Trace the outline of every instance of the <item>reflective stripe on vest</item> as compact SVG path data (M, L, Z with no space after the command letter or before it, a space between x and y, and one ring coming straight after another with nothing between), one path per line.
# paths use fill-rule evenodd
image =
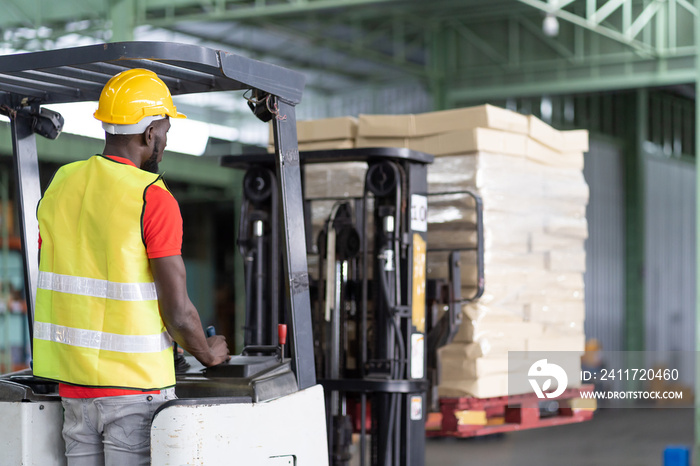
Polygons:
M154 335L123 335L73 328L42 322L34 322L34 338L86 348L127 353L154 353L171 349L172 341L166 332Z
M135 301L156 300L157 298L155 283L117 283L104 280L58 274L50 272L40 271L38 279L38 288L53 291L100 298L104 298L122 301Z

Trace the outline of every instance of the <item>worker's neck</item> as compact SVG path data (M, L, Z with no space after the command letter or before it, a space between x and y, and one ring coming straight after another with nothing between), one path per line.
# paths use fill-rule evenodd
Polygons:
M137 167L141 167L141 158L138 151L132 150L129 146L109 144L105 144L103 155L115 156L125 158L133 162Z

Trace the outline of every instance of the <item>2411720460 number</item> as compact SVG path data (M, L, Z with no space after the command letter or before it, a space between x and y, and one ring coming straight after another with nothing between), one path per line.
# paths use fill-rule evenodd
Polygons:
M609 380L629 380L650 381L654 380L675 381L680 377L677 369L608 369L602 368L599 372L597 379L602 381Z

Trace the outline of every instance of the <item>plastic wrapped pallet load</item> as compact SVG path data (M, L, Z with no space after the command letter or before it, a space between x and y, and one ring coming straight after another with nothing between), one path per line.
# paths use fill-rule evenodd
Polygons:
M478 107L415 115L359 115L357 147L388 146L406 147L436 155L435 161L429 168L429 248L469 248L476 244L474 200L463 190L475 191L483 199L484 255L486 291L480 299L463 307L463 323L454 342L440 350L441 375L440 396L463 396L492 397L508 395L508 372L527 373L527 368L507 368L508 352L543 351L569 351L575 356L584 349L584 303L585 241L587 237L586 208L589 192L582 173L584 154L588 149L587 131L559 131L536 118L487 105ZM475 252L464 250L461 254L462 297L473 296L477 281ZM447 278L447 252L435 252L428 255L428 277ZM566 367L574 386L578 371L576 356ZM528 393L532 388L526 383L519 388Z

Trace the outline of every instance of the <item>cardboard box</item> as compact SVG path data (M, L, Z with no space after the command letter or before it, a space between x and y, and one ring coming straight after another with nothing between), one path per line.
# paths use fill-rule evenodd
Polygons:
M542 271L546 269L547 253L494 252L486 250L484 256L484 274L489 287L493 288L496 284L490 281L489 274L494 273L523 272ZM447 279L449 275L448 252L436 251L429 251L427 257L427 273L429 278L442 278ZM460 255L461 275L461 282L463 286L471 286L476 284L476 271L477 263L475 251L463 251ZM511 283L512 288L518 283ZM560 266L556 262L554 266Z
M560 301L583 300L585 295L583 287L577 288L563 288L552 284L544 283L538 288L536 288L537 283L532 283L524 287L518 294L517 301L525 304L536 301L549 300L553 302Z
M573 237L555 235L541 232L532 232L530 235L530 250L533 252L544 252L555 249L563 249L567 250L584 249L585 239Z
M548 324L566 324L573 323L581 327L585 320L585 304L583 300L578 301L548 302L535 302L525 305L526 321ZM548 328L544 327L543 334L547 332Z
M526 154L527 137L523 135L510 133L486 128L472 128L427 136L401 137L377 137L359 136L356 140L356 147L360 148L373 147L402 147L436 156L459 154L467 154L479 151L484 151L522 157Z
M544 323L543 336L548 337L552 336L559 337L563 337L571 335L580 335L585 333L585 324L584 320L572 320L567 322L549 323Z
M500 373L504 373L508 371L508 358L504 356L492 358L463 359L446 357L439 353L440 367L440 381L442 382L475 378Z
M424 113L416 115L416 126L417 136L434 134L477 127L497 129L509 132L524 134L528 131L527 117L516 112L486 104L488 105Z
M508 374L493 374L495 375L486 376L476 379L472 379L457 381L452 381L440 383L438 387L438 393L440 397L454 397L473 396L479 398L484 398L506 396L509 394L508 389Z
M299 151L312 151L325 150L346 149L350 149L355 147L355 139L337 139L335 140L331 140L307 142L299 142L298 145Z
M586 257L585 250L582 249L578 250L553 250L546 253L546 268L552 271L573 272L577 272L584 273L586 270Z
M470 227L457 229L453 228L453 224L447 223L429 223L428 236L428 243L430 247L449 248L458 248L462 249L476 246L478 241L476 231ZM490 227L484 229L484 247L493 250L522 254L529 252L530 237L528 233L519 231L511 235L504 234L501 229Z
M298 147L299 151L313 151L324 150L347 149L355 148L355 139L339 139L337 140L318 141L308 142L298 142ZM274 145L268 145L267 152L271 154L275 152Z
M519 386L513 391L509 393L509 374L505 373L503 374L497 374L481 377L477 379L467 379L459 381L452 381L441 383L438 387L438 393L440 397L454 397L473 396L479 398L488 398L505 396L532 392L532 387L523 385Z
M544 177L543 183L544 197L558 198L560 200L564 200L572 202L577 202L584 205L588 204L590 194L589 189L581 171L567 171L574 176Z
M532 115L528 117L528 133L531 138L552 149L561 153L566 153L587 152L589 149L589 135L587 130L576 130L560 131L554 128Z
M438 349L438 357L441 358L446 357L456 359L476 359L486 356L484 349L479 343L456 343L452 342Z
M586 215L586 203L555 199L526 197L515 193L500 192L488 186L477 190L481 197L483 210L488 221L495 220L498 213L537 215L542 219L540 233L544 233L544 226L550 217L563 217L573 219L584 219ZM428 221L435 224L448 223L453 223L457 221L467 221L473 224L475 203L470 195L458 192L450 193L448 190L457 191L461 188L452 188L450 183L434 183L428 186L432 193L447 193L445 194L431 194L428 198ZM493 230L504 232L503 223L504 218L498 218L497 222L493 224ZM452 180L459 179L457 174ZM466 182L467 177L461 177ZM530 230L529 233L539 230Z
M527 136L519 134L484 128L473 128L417 138L409 139L409 148L437 156L474 153L472 152L483 151L522 157L526 155L527 145Z
M492 341L499 339L505 341L523 338L527 339L534 338L541 336L543 332L543 328L542 324L530 322L488 322L464 320L453 340L455 342L477 342L486 339Z
M528 115L528 134L533 139L553 150L559 152L564 152L565 148L564 138L560 131L557 130L533 115Z
M389 147L405 148L409 147L409 138L389 137L369 137L357 136L355 143L355 147L360 148Z
M586 218L578 218L553 216L549 218L548 217L544 230L547 234L556 236L574 238L578 239L583 241L588 238L588 228Z
M462 304L462 309L463 319L484 321L485 322L523 322L526 316L524 306L521 305L503 306L495 304L489 305L481 303L480 299L478 301Z
M358 118L358 138L407 138L416 136L416 132L415 115L411 114L387 115L374 115L360 114Z
M328 118L313 120L307 120L297 121L297 138L299 143L330 140L354 140L357 135L358 122L356 117L345 116L347 117ZM269 146L274 144L272 124L269 124Z
M327 140L348 139L353 140L357 137L358 121L355 117L346 116L342 117L303 121L297 121L297 128L298 140L303 142Z
M583 152L573 152L563 153L546 146L535 140L528 137L526 153L527 158L540 164L579 171L584 169L584 159Z
M367 137L391 137L408 138L425 136L480 127L498 129L514 133L527 134L528 130L528 122L526 117L516 112L488 105L481 106L425 113L414 115L359 115L358 136Z
M487 359L494 358L507 358L509 351L525 352L527 347L527 339L523 338L519 338L508 342L496 342L492 345L491 343L486 341L469 343L459 342L453 342L438 349L443 354L450 354L446 356L455 359L459 358L466 359L474 359L483 358Z
M564 142L565 148L564 152L589 152L589 135L587 130L571 130L561 132Z

